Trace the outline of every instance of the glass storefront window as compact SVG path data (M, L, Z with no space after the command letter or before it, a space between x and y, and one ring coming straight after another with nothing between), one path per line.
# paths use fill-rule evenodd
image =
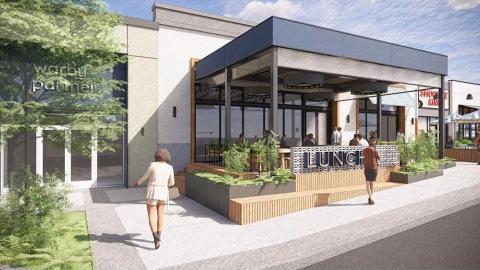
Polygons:
M206 156L205 149L205 145L214 144L219 144L220 132L220 120L219 111L220 107L217 105L196 105L196 148L197 160L201 161L205 161Z
M121 185L123 182L123 138L120 138L113 143L114 151L109 151L98 153L97 160L98 165L97 176L98 186L108 186Z
M290 105L302 105L302 99L301 95L295 94L286 94L288 93L284 94L285 104Z
M264 115L263 117L264 112L264 108L250 107L246 107L244 108L245 120L245 124L244 122L245 130L245 137L249 142L253 142L257 140L258 138L262 138L264 128L263 123Z
M300 146L302 141L301 135L302 133L302 129L301 124L302 126L301 117L302 119L301 110L294 110L286 109L285 112L285 132L287 136L287 141L289 145L294 146Z

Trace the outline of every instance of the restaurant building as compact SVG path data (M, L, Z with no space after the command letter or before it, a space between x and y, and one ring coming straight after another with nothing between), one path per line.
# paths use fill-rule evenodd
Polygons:
M452 109L452 113L456 112L460 115L464 115L480 110L480 84L472 83L463 81L453 80L449 80L448 85L452 93L456 93L452 97L450 101L450 105ZM458 124L455 128L453 124L449 124L448 131L448 135L457 138L465 138L473 140L475 137L475 132L480 128L480 124Z
M300 146L306 134L313 133L319 145L328 145L333 127L342 127L342 144L346 146L356 132L366 137L371 130L379 131L380 141L394 141L399 129L408 137L414 137L424 120L419 116L416 105L418 91L437 88L441 92L445 91L444 77L448 70L448 56L272 16L259 24L155 2L153 6L153 21L125 17L123 24L116 29L116 35L125 46L118 52L128 56L128 62L117 67L110 76L127 81L126 104L128 111L128 123L124 137L117 145L116 153L92 153L92 157L84 158L65 149L53 149L42 143L40 130L36 139L34 160L38 174L45 174L53 166L65 173L65 181L79 187L123 185L130 186L141 176L151 160L155 149L162 147L172 151L174 170L179 171L192 162L209 162L219 151L210 151L237 140L241 134L250 141L263 136L264 130L272 130L281 135L285 134L289 145ZM7 189L9 173L22 164L16 153L21 153L22 142L19 138L4 145L0 156L2 192ZM460 106L449 99L452 107Z

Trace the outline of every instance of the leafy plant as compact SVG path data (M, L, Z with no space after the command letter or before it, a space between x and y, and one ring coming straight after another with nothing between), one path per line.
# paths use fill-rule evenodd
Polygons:
M273 178L276 183L280 183L281 184L289 182L293 179L294 179L294 174L288 169L280 167L275 170Z
M409 173L419 172L434 171L438 170L446 161L438 159L438 151L439 151L437 139L437 132L433 130L427 133L422 130L415 140L405 144L400 140L395 142L400 153L400 162L402 167L401 171Z
M230 174L233 172L242 172L246 169L248 165L249 149L235 144L233 144L226 150L222 154L225 166L226 171Z
M473 141L467 138L460 138L462 139L457 139L455 142L455 146L457 147L461 144L465 145L469 145L473 144Z
M252 153L257 154L259 160L260 166L260 171L264 171L269 172L273 170L276 166L278 154L278 148L280 144L278 140L276 139L274 134L270 132L270 133L262 138L251 145Z
M193 173L195 175L211 182L219 184L223 184L229 186L237 186L242 185L240 186L251 185L262 185L268 183L280 184L284 184L293 181L294 177L286 171L279 171L277 175L272 175L268 172L264 172L260 173L258 177L254 179L245 179L235 178L230 175L221 176L207 171L200 170Z
M0 206L0 236L12 236L19 237L24 243L37 248L44 247L53 237L55 232L51 229L54 225L63 215L63 209L69 205L68 196L69 191L61 187L59 178L54 175L48 175L43 178L33 174L27 170L23 170L12 175L16 184L11 186L11 190L7 196L6 202Z
M74 212L72 213L66 213L65 216L58 220L51 230L55 232L55 237L44 248L37 248L28 243L25 243L23 239L19 237L11 235L0 239L0 264L5 264L17 267L25 267L33 269L92 269L92 258L88 238L88 233L86 225L85 212Z

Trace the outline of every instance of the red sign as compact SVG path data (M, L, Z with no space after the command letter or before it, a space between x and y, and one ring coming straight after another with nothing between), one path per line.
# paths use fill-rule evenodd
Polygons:
M438 94L438 89L427 89L419 92L419 108L438 108L439 103ZM444 94L445 100L445 108L448 109L448 102L449 94L447 90Z

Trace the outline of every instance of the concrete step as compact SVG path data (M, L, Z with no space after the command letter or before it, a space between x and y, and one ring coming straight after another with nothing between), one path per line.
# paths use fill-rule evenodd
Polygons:
M296 192L261 196L231 199L229 205L229 218L233 221L239 224L246 224L279 216L311 208L320 206L339 201L364 195L366 195L365 185L359 185L355 186L341 187L336 188ZM387 182L382 182L374 184L374 192L376 192L403 185L403 184Z

